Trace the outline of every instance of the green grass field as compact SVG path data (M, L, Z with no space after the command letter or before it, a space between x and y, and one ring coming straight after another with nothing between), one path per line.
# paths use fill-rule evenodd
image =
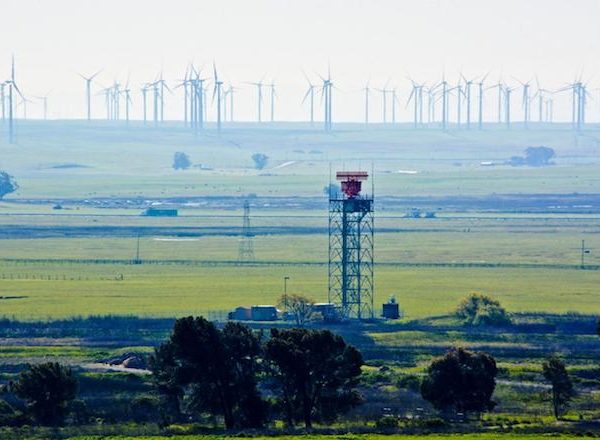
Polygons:
M318 196L328 180L330 162L336 167L370 167L373 161L377 177L377 192L381 195L485 195L493 193L596 193L600 183L597 127L591 127L584 135L576 136L566 127L557 126L546 130L516 130L509 132L492 128L484 131L443 132L436 130L411 130L404 126L380 130L366 130L359 124L341 126L331 134L309 129L303 124L278 124L270 129L258 128L252 124L242 124L224 131L220 137L210 130L197 138L178 124L172 123L156 129L133 124L129 127L97 121L91 124L80 121L20 121L17 145L7 145L4 138L0 139L3 154L1 166L19 178L21 188L14 198L80 198L117 196L136 197L235 195L254 193L264 196ZM544 168L480 167L482 161L503 162L536 144L556 148L556 166ZM190 154L193 162L213 169L208 171L193 170L178 172L171 170L172 156L177 150ZM251 155L256 152L269 154L270 162L265 171L254 170ZM417 175L398 174L398 170L415 170Z
M15 175L22 188L9 198L49 200L38 205L0 202L0 225L6 232L0 244L0 315L31 319L100 314L179 316L246 305L275 302L282 293L283 276L290 276L289 292L309 295L318 301L327 300L327 209L297 208L295 196L310 197L324 206L322 189L329 180L329 168L375 167L378 196L452 196L501 194L596 193L600 187L597 126L578 137L565 127L509 132L491 127L481 132L413 131L402 125L391 129L365 130L360 125L341 125L330 135L299 124L278 124L263 130L249 123L226 128L220 137L209 131L197 138L174 122L157 129L106 123L19 121L17 146L0 144L3 152L1 167ZM600 271L578 271L582 238L592 250L585 261L590 265L600 265L598 214L542 214L514 213L510 206L502 207L508 214L484 212L442 212L436 220L414 220L400 218L411 206L409 201L391 210L378 204L376 223L376 306L395 293L407 317L421 317L449 313L461 297L474 290L494 295L511 311L600 312L596 295ZM236 266L241 222L241 198L219 207L185 206L177 219L139 217L140 209L97 208L74 201L98 197L168 197L239 196L250 193L263 197L289 197L289 204L272 207L265 198L252 211L252 225L264 231L254 238L257 266ZM542 168L482 167L480 161L503 162L532 145L546 145L557 149L556 165ZM129 260L135 258L137 228L171 228L166 232L141 233L140 252L143 260L193 260L203 265L149 265L13 262L7 260ZM170 166L175 151L186 151L194 162L212 169L175 172ZM250 155L258 151L270 155L266 170L254 170ZM433 264L505 265L492 268L424 267ZM65 211L52 210L53 200L64 198ZM132 227L119 235L101 229ZM401 174L399 170L414 170L417 174ZM523 268L518 265L544 265L538 268Z
M307 295L318 301L327 301L327 267L302 265L241 267L233 266L210 267L203 266L147 265L134 266L126 265L28 264L24 266L1 263L0 272L10 272L27 279L0 279L0 315L22 319L52 319L66 317L110 314L150 316L180 316L234 308L239 305L274 304L282 294L284 276L291 276L287 292ZM445 314L453 310L461 298L470 292L477 291L496 296L511 312L600 313L600 302L597 298L597 287L600 281L600 271L543 269L453 268L407 268L379 267L376 273L376 312L390 294L395 294L407 318L413 318ZM50 276L51 280L38 278ZM37 273L36 279L30 278Z

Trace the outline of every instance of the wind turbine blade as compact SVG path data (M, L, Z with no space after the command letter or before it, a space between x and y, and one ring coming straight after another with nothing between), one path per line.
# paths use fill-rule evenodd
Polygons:
M310 93L312 89L312 87L309 87L309 88L305 94L301 102L303 105L304 103L310 94Z
M13 80L12 84L16 90L23 100L25 100L25 97L24 96L15 82Z
M89 76L89 81L91 81L104 70L102 69L99 70L90 77Z
M415 93L415 87L413 87L409 96L406 103L406 107L408 107L409 104L413 97Z

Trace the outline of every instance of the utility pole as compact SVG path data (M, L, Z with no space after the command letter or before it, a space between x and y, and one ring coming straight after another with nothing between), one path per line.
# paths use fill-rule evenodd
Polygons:
M140 235L139 232L137 236L136 251L136 256L134 262L136 264L141 264L140 255Z
M586 254L590 254L590 249L586 248L585 245L585 240L582 240L581 243L581 269L584 269L585 267L585 256Z
M287 281L291 278L288 276L284 276L284 303L285 311L289 310L288 309L288 304L287 287Z

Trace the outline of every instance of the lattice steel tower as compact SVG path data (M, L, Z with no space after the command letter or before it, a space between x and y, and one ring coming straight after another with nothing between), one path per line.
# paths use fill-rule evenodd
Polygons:
M368 177L368 173L360 171L352 172L337 172L336 179L341 182L341 192L329 196L329 302L334 304L340 308L342 315L346 318L369 319L373 318L373 296L374 292L373 275L374 233L374 214L373 196L361 195L362 184Z
M239 258L238 256L240 262L251 262L255 260L253 241L253 234L251 230L250 221L250 206L248 201L244 201L244 206L243 225L239 245Z

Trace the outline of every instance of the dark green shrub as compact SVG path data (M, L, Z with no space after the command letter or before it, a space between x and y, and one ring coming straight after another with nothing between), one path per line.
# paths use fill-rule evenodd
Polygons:
M393 416L384 416L382 417L376 421L376 428L380 430L390 430L398 428L399 424L397 418Z
M473 293L462 300L455 313L458 319L462 320L465 325L479 326L482 325L499 326L511 324L511 320L508 314L498 301L482 294L477 293Z

